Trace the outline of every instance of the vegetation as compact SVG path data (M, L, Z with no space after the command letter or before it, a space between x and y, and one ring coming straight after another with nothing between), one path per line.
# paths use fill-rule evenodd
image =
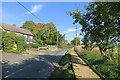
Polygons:
M102 56L100 56L101 54L98 50L97 48L92 50L93 51L83 49L81 48L77 48L76 51L78 54L79 55L88 61L91 66L92 64L92 67L102 74L106 79L111 79L111 80L115 79L116 80L120 78L118 75L119 75L118 72L119 71L118 64L118 53L117 52L107 51L106 54L107 58L106 62L103 63L102 58Z
M69 13L73 18L74 20L75 18L74 24L77 23L81 24L82 26L81 32L85 33L83 41L82 39L84 45L86 45L83 47L87 48L89 47L94 48L96 46L99 48L100 52L103 57L103 61L107 60L106 59L106 52L108 49L112 49L117 43L118 41L119 43L119 39L118 37L120 34L120 26L119 19L120 17L119 2L110 3L106 2L102 3L104 2L92 2L92 4L91 2L87 8L86 7L87 12L86 14L82 14L80 10L76 9L75 11Z
M70 59L71 55L70 57L71 49L68 50L68 51L62 59L60 63L58 64L62 66L62 69L54 73L54 76L53 76L55 80L61 78L67 79L71 79L74 80L75 79L73 71L71 67L71 60Z
M18 35L13 32L10 32L2 31L2 45L3 51L7 52L11 52L20 53L26 49L27 47L27 46L24 36L16 36Z
M23 28L28 29L29 30L33 33L35 38L34 38L39 45L56 45L57 43L57 33L58 31L58 44L61 45L59 44L64 44L68 41L66 40L65 39L65 35L60 34L58 30L57 32L56 26L51 22L49 23L44 24L46 23L37 23L37 24L32 21L27 21L20 27Z
M82 14L80 10L78 10L78 8L72 12L68 12L68 15L72 16L72 17L75 21L74 20L73 24L78 23L82 25L81 34L82 34L84 38L82 40L84 46L82 47L85 49L79 48L81 50L78 50L79 55L83 57L98 71L104 75L106 79L115 78L117 80L119 76L118 76L120 72L119 71L120 65L118 59L118 53L116 53L118 49L115 48L118 46L119 46L119 42L120 42L119 38L120 34L120 25L119 21L120 17L119 2L99 2L91 2L86 8L87 13L83 14L85 13ZM97 50L95 50L93 49L97 47ZM99 53L98 51L99 49Z
M0 28L0 51L2 48L2 30Z
M73 38L75 39L71 41L71 45L76 45L76 38ZM80 45L80 38L77 38L77 45Z

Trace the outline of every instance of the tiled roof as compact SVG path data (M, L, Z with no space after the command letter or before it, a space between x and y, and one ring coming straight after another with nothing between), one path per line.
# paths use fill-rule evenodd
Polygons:
M33 37L33 35L29 30L21 28L14 26L4 23L1 23L0 21L0 25L3 29L8 31L20 33L28 35L32 35Z

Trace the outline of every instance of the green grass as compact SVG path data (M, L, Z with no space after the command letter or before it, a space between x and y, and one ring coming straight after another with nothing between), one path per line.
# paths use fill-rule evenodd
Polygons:
M71 70L65 69L67 70L61 70L61 71L56 73L54 78L56 79L63 78L67 78L74 79L74 74L72 70Z
M82 50L82 52L77 50L76 50L80 56L81 56L88 61L91 66L92 64L92 67L102 74L106 79L113 79L113 78L117 80L119 76L118 75L119 70L118 67L118 54L117 54L114 52L109 51L105 54L107 54L107 60L104 62L103 63L102 57L99 51L97 50L90 51L86 51Z
M70 61L71 57L71 54L70 56L71 50L70 48L68 51L62 59L60 63L58 64L62 66L62 67L66 67L67 68L63 69L62 70L55 73L54 74L54 79L56 80L61 78L68 79L68 78L74 80L75 79L74 76L73 70L68 68L69 67L71 67L71 59Z
M62 59L60 63L60 65L64 66L70 64L71 63L70 60L71 54L70 56L71 50L70 48L68 51Z

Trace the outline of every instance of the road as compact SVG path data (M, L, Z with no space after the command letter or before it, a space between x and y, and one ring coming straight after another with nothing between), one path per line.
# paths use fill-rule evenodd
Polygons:
M16 64L11 64L3 65L2 68L3 75L1 76L4 78L48 78L54 70L56 65L54 64L57 64L61 59L64 54L65 56L65 54L69 48L66 48L62 49L51 52L36 56L35 56L23 61L22 63ZM17 53L16 55L18 55Z

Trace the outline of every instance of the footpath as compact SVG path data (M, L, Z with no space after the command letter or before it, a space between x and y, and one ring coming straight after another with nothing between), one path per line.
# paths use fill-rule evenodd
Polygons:
M94 72L93 72L87 64L78 56L74 50L74 48L72 48L71 57L73 68L75 74L76 80L86 79L91 80L95 79L96 80L101 80L99 76Z

